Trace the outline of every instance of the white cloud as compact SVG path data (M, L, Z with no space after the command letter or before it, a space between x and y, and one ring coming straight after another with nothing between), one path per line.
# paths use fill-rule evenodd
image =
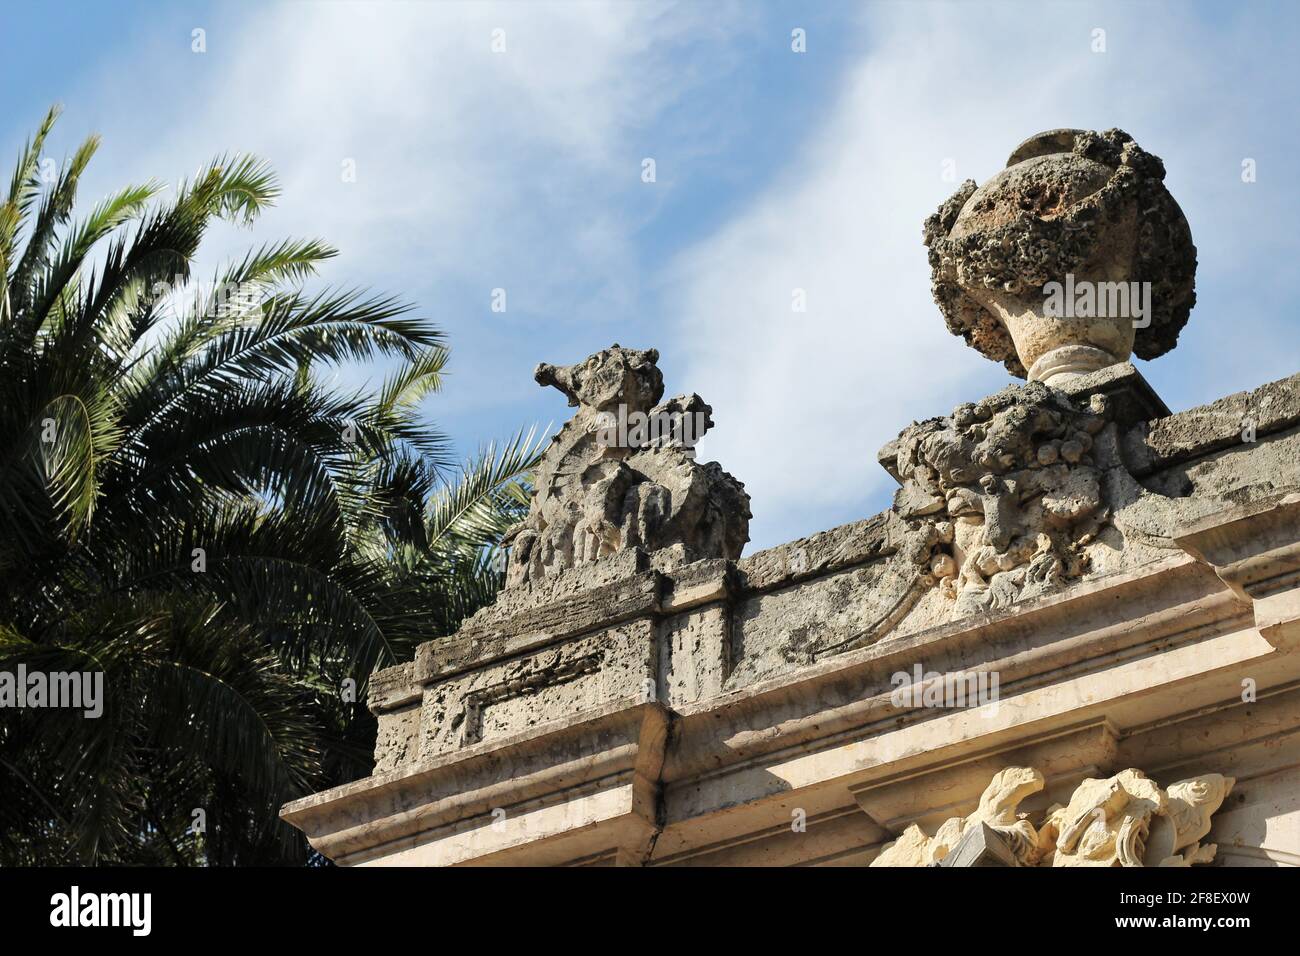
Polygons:
M287 235L324 237L342 252L323 272L328 281L369 285L408 297L447 331L455 351L452 374L467 383L439 399L439 412L507 405L514 420L527 422L538 392L526 372L538 359L565 360L565 354L536 354L553 338L538 317L553 331L635 312L641 271L633 245L637 223L617 193L639 183L642 154L635 147L640 134L704 77L725 70L731 39L713 19L744 20L724 7L672 7L663 3L289 3L243 8L206 23L206 53L191 53L189 28L152 23L71 104L64 128L84 132L83 114L105 134L105 146L83 193L88 197L149 176L176 178L225 150L251 151L269 160L283 183L283 197L250 234L231 228L216 228L200 253L202 270L256 242ZM683 72L674 56L701 40L714 40L711 65ZM495 288L506 289L510 315L493 316L488 305ZM353 162L356 182L343 182L343 162ZM497 29L504 32L505 53L492 50Z
M596 275L624 273L620 227L594 183L607 182L621 165L630 179L639 173L639 158L622 154L629 129L650 121L683 87L659 54L687 24L683 17L663 18L656 4L273 4L246 20L208 26L207 53L149 60L172 64L165 76L114 71L114 96L118 101L162 83L176 85L186 108L173 118L153 114L149 131L135 138L136 152L114 151L135 175L194 168L214 153L232 148L254 151L272 161L285 187L280 208L264 221L266 229L325 236L342 247L349 272L382 272L418 258L445 281L512 282L542 305L580 267ZM356 182L342 182L343 161L355 161ZM492 52L493 30L504 30L505 53ZM555 222L580 223L582 228L555 228Z
M914 418L937 414L1008 381L1002 371L947 334L931 299L920 223L957 185L940 179L943 160L955 160L957 178L986 179L1025 135L1056 126L1123 127L1168 161L1171 187L1187 212L1201 252L1200 302L1179 351L1147 372L1177 408L1293 371L1300 347L1268 321L1290 296L1285 271L1261 265L1261 255L1290 263L1298 194L1284 170L1299 147L1295 124L1277 123L1295 33L1247 15L1227 23L1182 22L1175 6L1015 6L974 4L873 4L835 28L864 37L866 50L845 71L834 103L797 103L775 91L747 92L743 58L788 46L788 17L720 4L601 3L296 3L231 8L206 24L208 53L191 54L186 16L170 10L130 37L109 69L69 100L65 136L99 128L106 142L85 189L86 201L127 181L190 171L223 149L253 150L269 159L283 178L284 196L251 239L322 235L343 251L325 278L399 292L446 328L453 346L452 386L433 408L439 420L472 421L473 441L563 413L557 396L537 390L527 372L538 359L563 362L661 321L670 331L625 344L658 345L673 388L697 390L713 405L718 424L701 449L745 482L753 498L755 544L762 547L882 508L891 482L874 461L875 450ZM808 135L788 148L785 172L708 238L664 264L643 252L638 232L671 205L675 186L724 174L745 129L802 108ZM657 149L670 156L651 194L637 187L642 155ZM1262 179L1246 202L1237 175L1241 155L1259 158ZM224 230L204 250L209 258L244 249L250 235ZM508 290L511 315L501 321L487 311L489 292L499 285ZM823 45L814 26L805 58L812 68ZM1091 53L1092 30L1107 29L1107 53ZM507 53L491 53L491 31L505 29ZM795 288L807 292L807 313L790 311ZM357 182L340 181L344 159L356 160Z

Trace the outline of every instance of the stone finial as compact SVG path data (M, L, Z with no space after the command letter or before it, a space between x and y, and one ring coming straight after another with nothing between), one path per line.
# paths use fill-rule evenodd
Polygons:
M1003 170L979 188L969 179L923 225L932 271L932 291L951 331L1017 376L1060 386L1071 377L1126 360L1133 353L1150 360L1172 349L1194 303L1196 252L1185 217L1163 184L1165 170L1161 159L1141 149L1126 132L1114 129L1103 132L1061 129L1034 135L1015 149Z
M570 366L539 365L534 376L540 385L557 387L578 410L553 439L537 471L535 491L527 518L505 536L510 551L506 579L507 588L539 580L636 546L650 553L676 547L677 559L738 558L748 537L749 499L742 484L714 463L697 464L693 446L712 425L711 409L697 394L682 395L660 403L664 388L656 350L625 349L616 344Z

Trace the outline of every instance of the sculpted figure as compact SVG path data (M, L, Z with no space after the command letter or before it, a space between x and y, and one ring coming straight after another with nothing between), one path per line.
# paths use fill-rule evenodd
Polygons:
M1034 827L1023 814L1018 813L1018 806L1026 797L1043 789L1044 779L1040 772L1032 768L1006 768L996 774L982 795L977 810L965 818L950 818L939 829L934 837L929 837L915 824L908 827L900 838L873 860L870 866L927 866L943 860L958 843L969 829L982 823L988 825L1001 836L1021 865L1034 865L1041 855L1038 836Z
M1199 841L1211 829L1211 817L1220 807L1235 783L1235 778L1218 774L1209 774L1173 783L1168 789L1167 813L1152 821L1144 858L1144 865L1183 866L1212 861L1217 851L1217 844L1200 845Z
M874 866L932 866L945 859L972 827L987 824L1002 840L1018 866L1097 867L1185 866L1212 862L1218 847L1198 843L1211 829L1211 819L1235 783L1234 778L1212 773L1176 782L1165 791L1134 767L1104 779L1087 778L1078 785L1067 804L1049 807L1037 828L1019 808L1021 801L1044 788L1044 776L1033 768L1011 767L996 774L981 797L977 811L964 818L949 818L931 838L913 823L869 865Z
M504 542L510 549L506 587L532 582L633 546L652 551L680 544L688 560L712 557L737 558L748 538L749 498L742 485L716 463L698 464L692 447L712 424L711 409L698 395L679 396L661 404L663 381L656 350L625 349L616 344L572 366L539 365L534 376L539 384L559 388L577 410L552 441L537 471L535 492L527 518L508 533Z
M981 609L999 609L1054 589L1082 576L1089 564L1085 550L1109 521L1102 493L1103 470L1116 465L1113 456L1097 455L1097 437L1107 423L1105 417L1089 407L1077 407L1067 396L1039 383L1009 387L978 403L958 406L951 416L911 425L881 456L901 482L893 510L926 534L931 550L930 573L946 595L955 600L958 615Z
M1043 844L1053 850L1051 866L1142 866L1146 839L1151 819L1155 814L1165 812L1167 798L1157 785L1137 769L1128 769L1108 779L1085 779L1076 790L1068 805L1050 810L1042 831Z

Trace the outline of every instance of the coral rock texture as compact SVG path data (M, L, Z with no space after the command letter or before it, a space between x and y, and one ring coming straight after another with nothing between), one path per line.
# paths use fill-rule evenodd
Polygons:
M1005 169L982 186L969 179L924 223L924 241L929 250L933 294L951 332L1019 377L1046 380L1061 372L1091 371L1128 358L1131 351L1148 360L1172 349L1193 305L1196 252L1185 217L1165 187L1163 161L1140 148L1127 133L1112 131L1053 130L1030 138L1013 152ZM1085 283L1103 301L1109 292L1127 295L1130 284L1147 284L1149 310L1137 320L1131 314L1063 316L1045 310L1049 283Z
M950 416L910 425L882 455L901 482L893 510L916 529L927 547L929 577L956 603L959 614L990 608L999 610L1082 577L1090 562L1086 550L1110 519L1103 493L1103 468L1120 467L1112 456L1100 455L1097 437L1107 425L1103 404L1080 406L1063 393L1037 382L1007 388L978 403L959 405Z

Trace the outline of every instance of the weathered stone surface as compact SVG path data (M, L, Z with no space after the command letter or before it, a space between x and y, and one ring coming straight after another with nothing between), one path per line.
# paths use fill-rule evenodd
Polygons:
M785 544L754 553L736 562L745 587L755 591L762 591L883 557L896 551L901 544L908 528L889 510L864 520L845 525Z
M511 616L490 621L482 620L471 621L453 637L421 645L416 658L415 679L426 681L464 669L485 658L498 657L594 630L625 620L652 615L659 611L664 587L662 575L655 571L646 571L611 583L593 587L577 593L568 599L524 609Z
M712 411L695 395L663 402L656 352L610 348L570 368L539 367L538 380L562 389L578 410L547 452L528 519L514 532L508 587L451 636L422 644L414 660L372 675L369 704L379 718L375 776L286 806L283 814L339 863L666 865L719 864L1147 866L1210 862L1300 865L1300 437L1300 376L1173 416L1124 357L1134 330L1120 323L1044 325L1038 284L1056 268L1078 268L1081 279L1151 281L1159 286L1152 325L1135 330L1139 356L1170 348L1191 304L1194 251L1158 166L1123 134L1056 131L1027 140L992 184L949 203L928 229L938 297L955 332L1011 364L1013 344L1032 380L907 428L878 457L901 486L890 511L739 559L750 512L740 483L690 454ZM660 416L669 426L656 434L622 431L629 413ZM1163 790L1134 766L1180 781ZM975 686L974 696L948 701L948 686Z
M1163 185L1165 166L1121 131L1053 130L1030 138L1013 152L1005 169L981 187L969 180L925 222L924 239L929 249L933 294L951 331L1019 377L1049 381L1123 361L1132 353L1151 359L1172 349L1194 303L1195 250L1184 215ZM1102 315L1048 314L1046 286L1085 283L1104 294L1128 293L1109 283L1150 283L1150 311L1136 323L1134 314Z
M1135 474L1143 476L1164 468L1240 445L1248 445L1270 435L1300 426L1300 373L1262 386L1252 391L1236 393L1209 404L1140 424L1126 433L1123 448L1126 460Z
M394 767L420 760L420 750L404 738L432 733L444 748L462 738L426 722L464 722L464 705L424 708L422 718L412 707L451 688L462 674L480 672L509 685L508 663L581 641L625 622L650 621L655 630L654 693L676 708L759 685L859 647L906 637L960 620L1010 614L1074 583L1115 575L1169 555L1179 530L1279 486L1300 487L1300 453L1282 461L1290 439L1285 431L1147 476L1145 489L1132 476L1119 446L1120 425L1152 400L1132 369L1118 365L1089 377L1097 393L1078 388L1065 391L1035 383L1011 387L989 399L908 429L881 453L882 463L903 478L896 509L732 562L721 557L692 561L681 543L652 553L633 547L507 589L452 636L423 644L415 662L378 672L372 679L369 703L380 719L379 766ZM489 736L557 712L541 701L550 695L573 707L567 664L540 668L527 693L489 703L484 727ZM1283 411L1270 424L1284 423L1290 388L1270 388L1270 407Z
M996 615L979 615L800 664L770 668L755 682L722 684L725 621L750 599L806 595L810 610L822 602L816 584L899 559L897 551L817 576L779 576L773 555L763 592L746 591L532 650L495 652L421 688L422 702L382 713L377 776L294 804L284 815L310 833L314 844L342 863L579 862L590 858L649 863L866 863L888 838L880 824L903 815L895 833L920 818L924 840L950 817L965 820L997 763L1041 768L1049 786L1020 804L1030 825L1045 830L1050 796L1064 809L1084 777L1103 780L1133 762L1167 769L1176 778L1192 779L1214 768L1245 780L1224 806L1230 825L1175 827L1171 863L1202 858L1207 837L1233 862L1291 862L1295 843L1294 767L1300 758L1300 721L1293 655L1280 655L1250 624L1249 606L1286 598L1275 570L1254 571L1256 550L1270 557L1295 538L1294 529L1260 533L1277 506L1265 502L1202 521L1197 552L1093 580ZM890 674L916 662L942 673L989 668L1001 674L1002 705L950 713L892 708ZM632 720L649 705L667 728L637 743L610 729L615 718ZM661 571L693 590L716 578L716 565ZM1085 746L1075 728L1099 723L1111 745ZM603 687L585 659L603 651L612 679ZM1237 695L1246 675L1262 689L1258 704L1244 704ZM779 615L757 615L771 620L769 654L780 656ZM791 809L807 812L808 834L790 833ZM1158 813L1149 822L1150 855L1163 824ZM660 701L636 703L651 677ZM1181 796L1194 820L1201 800L1190 792ZM457 721L479 730L462 738L450 725ZM984 773L968 790L963 767ZM852 534L849 526L827 534L841 542Z
M655 700L657 660L653 625L647 621L638 621L598 631L584 638L506 659L498 666L467 671L429 685L422 706L419 759L427 759L483 741L507 737L570 718L575 714L594 711L620 700L632 703Z
M1177 534L1241 502L1255 501L1281 486L1300 487L1300 453L1284 460L1291 432L1278 432L1152 473L1139 485L1127 465L1134 450L1119 439L1148 431L1124 426L1158 401L1131 366L1117 365L1058 389L1038 383L1011 387L983 401L907 429L881 453L882 463L901 478L897 505L885 513L732 561L722 557L693 560L689 546L679 542L651 553L634 546L508 588L453 635L422 645L415 661L373 675L369 703L380 719L378 767L408 766L476 739L490 740L558 719L580 707L598 707L622 680L596 685L594 668L609 668L611 661L572 650L595 647L624 627L650 627L645 691L675 708L690 708L719 695L740 693L878 642L902 642L964 620L979 622L1017 613L1072 585L1117 577L1178 551ZM1266 427L1287 423L1294 381L1263 390L1276 414ZM975 660L965 650L943 666L960 668ZM1289 632L1272 624L1284 608L1265 622L1281 641ZM493 697L476 684L515 689ZM1171 433L1163 418L1148 426L1154 433ZM1182 414L1203 421L1203 409Z
M1066 805L1057 804L1047 810L1041 824L1036 827L1019 807L1026 797L1043 789L1044 776L1034 768L1010 767L996 774L980 799L978 810L964 818L950 817L931 838L915 823L871 862L871 866L930 866L945 860L972 832L987 826L999 836L1019 866L1087 867L1185 866L1213 861L1217 847L1213 843L1203 846L1198 842L1211 830L1211 819L1235 783L1234 778L1212 773L1174 783L1165 791L1133 767L1105 779L1087 778L1079 784Z
M659 665L659 699L668 706L682 706L715 696L723 691L729 663L729 614L725 605L715 604L666 619L661 627L659 635L660 660Z
M378 670L371 675L368 687L368 701L372 710L386 709L397 706L409 700L418 698L418 692L414 680L415 667L414 662L406 662L394 666Z
M697 464L692 446L712 424L711 409L696 395L680 396L658 405L664 389L656 351L627 349L614 345L573 366L538 365L536 381L559 388L579 410L554 438L537 472L536 489L528 517L505 537L509 551L507 589L534 582L633 547L655 552L680 544L685 560L715 557L736 559L748 538L749 499L741 483L723 471L717 463Z
M1060 385L1060 389L1073 397L1087 399L1100 395L1105 402L1108 418L1124 429L1170 416L1171 412L1164 402L1131 362L1120 362L1096 371L1075 376Z
M414 762L418 759L420 740L421 695L417 694L413 702L401 707L391 708L381 713L378 723L374 761L374 773L383 773ZM372 698L371 707L376 706Z
M643 549L635 547L619 551L582 565L562 570L536 581L527 581L499 591L493 604L481 609L466 622L465 628L473 630L487 629L530 608L570 600L591 589L610 585L651 569L651 557Z
M918 568L906 559L896 556L817 577L796 586L741 597L733 611L730 650L734 662L727 679L727 689L738 689L808 665L819 659L878 641L890 635L921 595L925 586Z
M912 526L912 536L929 576L955 605L956 617L983 608L1000 609L1061 587L1084 576L1090 566L1089 547L1110 523L1110 509L1103 490L1106 471L1123 468L1099 438L1108 426L1105 400L1083 404L1048 386L1036 382L1008 388L978 403L958 406L951 416L909 426L890 447L892 470L902 481L892 509Z
M888 552L918 565L922 592L896 630L900 634L983 611L999 611L1082 580L1113 574L1157 559L1174 547L1178 531L1237 502L1257 501L1300 486L1300 429L1282 430L1300 410L1300 376L1259 389L1260 427L1246 439L1237 431L1199 429L1196 423L1240 419L1199 409L1133 426L1140 410L1164 407L1133 367L1122 364L1076 378L1063 389L1038 383L1009 387L978 403L959 406L950 416L915 423L879 452L879 461L901 484L892 509L902 529L890 531ZM1221 447L1225 441L1237 444L1215 454L1197 457L1192 449ZM1160 452L1144 442L1148 432L1166 438ZM1181 447L1167 440L1172 433L1189 436ZM1156 462L1167 463L1163 471L1152 471Z

